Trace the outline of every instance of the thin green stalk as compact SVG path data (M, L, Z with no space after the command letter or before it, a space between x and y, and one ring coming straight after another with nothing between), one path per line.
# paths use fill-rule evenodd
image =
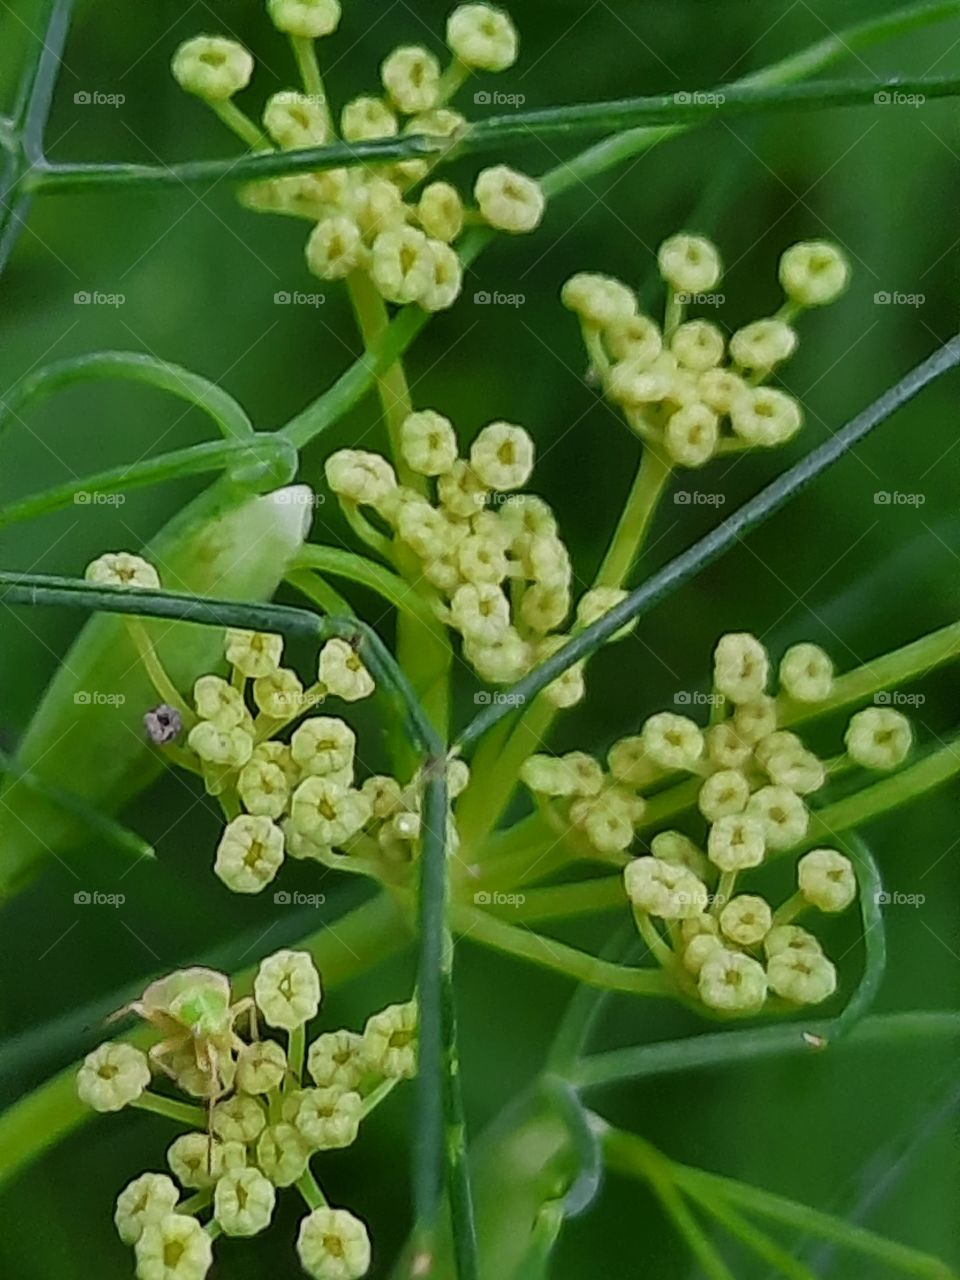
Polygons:
M451 921L456 931L469 940L524 960L588 985L625 994L651 996L670 996L675 990L663 973L654 969L629 968L608 962L556 940L510 924L485 912L458 904L451 909Z
M292 586L329 616L347 617L354 616L354 611L348 602L332 587L313 570L292 571L286 575L285 581Z
M621 876L611 876L593 880L524 891L520 896L520 902L499 907L495 900L490 909L508 916L512 921L541 923L548 920L565 919L584 914L591 914L616 908L626 909L627 900Z
M290 1074L290 1080L299 1085L302 1077L305 1053L305 1025L300 1025L292 1030L289 1034L288 1057L288 1067Z
M175 708L188 726L195 722L196 716L173 684L157 653L152 640L144 625L139 619L125 619L127 631L155 690L164 703Z
M658 448L646 444L633 485L616 530L597 575L594 586L622 587L644 543L659 502L672 471L671 464Z
M312 1171L309 1166L297 1181L296 1185L310 1211L327 1206L327 1200Z
M272 150L269 138L265 135L256 123L252 120L231 100L209 104L211 108L224 125L230 130L253 151Z
M337 548L306 544L291 562L291 570L311 569L345 579L371 590L411 620L438 633L443 632L443 626L424 597L406 580L378 563L351 552Z
M207 1113L203 1108L185 1103L146 1091L132 1105L138 1109L198 1128L205 1129L208 1122Z
M398 1077L392 1077L383 1081L372 1090L363 1100L359 1115L360 1120L367 1118L389 1095L400 1081Z

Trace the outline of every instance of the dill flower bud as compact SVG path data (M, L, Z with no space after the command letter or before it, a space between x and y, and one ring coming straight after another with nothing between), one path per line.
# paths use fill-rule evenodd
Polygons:
M398 120L391 109L382 99L366 95L362 95L347 103L341 112L340 131L346 141L363 141L396 136L399 130Z
M671 461L678 465L694 469L703 466L714 456L719 440L719 426L716 414L704 404L694 403L683 407L671 415L665 428L664 443Z
M716 953L725 950L723 942L717 936L704 933L693 937L684 947L682 955L682 960L685 970L697 978L707 960Z
M810 904L827 913L836 913L844 910L855 900L857 889L856 875L849 859L835 850L823 848L814 850L803 856L798 863L798 882L800 891Z
M523 571L529 581L542 584L559 585L569 588L572 580L572 569L569 554L565 546L558 536L545 534L531 536L513 545L514 552L519 551Z
M797 1005L811 1005L821 1003L835 993L837 982L837 974L834 964L823 955L811 950L785 949L771 956L767 966L767 976L770 988L779 996Z
M795 739L795 735L784 733L775 733L758 743L755 752L757 760L774 784L787 788L799 795L808 795L818 790L824 785L826 778L826 769L823 763L797 740L795 746L788 741L782 746L778 745L781 740Z
M148 1172L141 1175L128 1184L120 1193L116 1202L114 1221L120 1240L127 1245L135 1245L146 1226L159 1221L173 1213L179 1200L180 1193L173 1181L166 1175Z
M575 800L570 808L570 821L583 832L594 849L603 854L612 854L626 851L633 842L635 823L642 817L644 802L638 797L617 787L608 787L595 796Z
M237 1056L236 1084L238 1089L249 1094L265 1094L278 1087L284 1079L287 1069L287 1058L282 1046L272 1040L261 1040L244 1046Z
M602 767L593 757L581 752L572 752L560 758L539 754L530 756L521 768L521 778L530 790L536 793L555 797L594 796L600 792L604 779Z
M698 988L703 1004L722 1013L745 1015L757 1012L763 1007L767 993L767 979L763 968L756 960L739 952L722 949L712 952L704 962L699 974Z
M516 62L518 47L517 32L510 18L505 12L485 4L464 4L457 7L448 17L446 32L447 45L462 64L474 69L501 73Z
M329 140L329 134L326 114L323 106L312 97L293 91L282 91L275 94L268 100L262 116L264 127L271 138L282 149L297 149L321 145Z
M673 333L670 343L671 352L676 358L680 366L695 372L704 372L713 368L720 364L724 356L725 344L724 336L717 326L705 320L693 320L679 325Z
M706 910L708 898L706 885L687 868L662 861L655 857L645 856L631 860L624 869L624 883L627 895L633 906L654 916L669 920L681 920L698 916Z
M723 872L736 872L758 866L762 863L765 853L765 843L762 825L755 818L745 815L729 815L719 819L712 825L708 835L707 850L709 860Z
M556 583L535 583L524 592L520 608L521 617L525 625L537 633L545 634L561 626L569 613L571 602L570 591L565 585Z
M272 22L277 29L291 36L307 39L316 39L330 35L337 29L341 16L340 0L267 0L268 13Z
M713 411L723 417L730 417L734 410L743 404L749 402L750 389L742 377L728 369L713 368L701 373L696 384L698 399Z
M396 228L404 223L406 215L402 194L394 184L383 178L369 177L356 185L351 194L351 213L365 239L374 240L382 233Z
M229 1172L218 1180L214 1193L214 1217L228 1237L251 1237L266 1229L271 1220L275 1206L276 1194L273 1184L257 1169L249 1167Z
M220 1143L205 1133L194 1132L181 1135L167 1148L167 1161L171 1170L183 1187L193 1189L205 1188L212 1185L220 1175Z
M223 883L234 892L251 894L259 892L274 879L283 861L284 851L283 832L266 816L243 815L228 822L217 848L214 870Z
M510 607L508 599L498 585L481 583L467 583L457 589L451 600L451 614L454 626L466 637L479 644L489 644L501 637L510 625Z
M829 698L833 688L834 668L832 660L821 647L809 643L802 643L790 647L783 656L779 669L780 686L788 696L798 702L813 703L824 701Z
M805 929L794 925L780 925L771 929L764 939L764 949L768 959L785 952L805 952L821 955L822 949L818 939Z
M698 795L698 808L709 823L725 816L743 813L750 796L750 786L744 774L736 770L720 770L709 777L704 783Z
M86 1057L77 1074L76 1089L81 1101L98 1112L118 1111L138 1099L149 1086L151 1074L148 1058L140 1050L123 1042L101 1044Z
M598 587L585 592L577 604L576 616L579 629L586 629L627 598L628 591L613 587ZM636 623L632 621L608 638L610 643L626 638L635 627Z
M649 779L650 765L644 749L642 735L631 735L619 740L613 744L607 755L607 764L613 779L629 787L640 787Z
M742 368L758 373L766 374L791 357L796 349L798 340L796 333L786 322L774 318L759 320L751 323L734 333L730 341L730 354L735 363Z
M213 1133L225 1143L240 1143L246 1146L251 1144L259 1138L266 1124L266 1112L262 1104L255 1098L247 1094L240 1093L232 1096L223 1101L216 1103L211 1112L210 1122Z
M310 1153L309 1146L296 1127L286 1122L267 1125L257 1143L256 1158L259 1168L275 1186L284 1187L293 1185L307 1169Z
M297 1253L304 1270L312 1280L358 1280L367 1274L371 1261L371 1249L368 1233L362 1221L344 1209L324 1207L312 1211L301 1223L297 1239Z
M268 1025L292 1031L302 1026L316 1016L321 1000L320 978L310 954L304 951L281 950L261 961L254 982L254 998Z
M437 181L424 188L417 206L417 217L423 230L430 236L437 240L448 244L457 238L463 228L464 220L464 212L462 200L457 189L447 182Z
M336 1087L303 1090L294 1109L288 1117L313 1149L318 1150L342 1149L351 1145L357 1137L363 1104L360 1095L354 1091L345 1091Z
M699 937L705 936L718 938L720 930L716 917L705 912L695 916L690 917L681 922L681 937L684 942L688 943Z
M415 473L427 476L436 476L449 472L457 458L458 448L456 435L452 424L447 418L432 410L425 410L410 414L402 423L400 446L405 462Z
M750 797L746 807L746 814L758 822L762 830L767 849L779 850L788 848L802 840L808 829L809 815L805 805L798 795L784 786L767 786L761 788Z
M145 1225L135 1245L137 1280L203 1280L212 1264L212 1243L210 1237L195 1217L175 1212Z
M750 390L746 399L733 407L730 416L734 432L748 444L759 447L773 447L788 442L803 426L803 415L799 403L786 393L775 388L758 387Z
M254 68L254 59L244 47L235 41L218 36L197 36L181 44L173 56L171 67L175 79L182 89L209 102L225 102L249 84Z
M332 215L324 218L316 224L307 242L305 252L308 269L320 279L331 281L345 278L365 261L366 252L360 229L355 221L343 215Z
M721 637L714 652L714 685L718 691L735 703L745 703L760 698L766 687L769 670L769 662L766 648L750 633L728 633Z
M226 681L215 675L201 676L195 683L193 691L194 704L198 715L203 719L211 722L221 729L231 729L240 726L250 718L242 695Z
M237 789L244 807L249 814L275 820L281 817L285 811L290 797L290 787L285 774L281 767L262 758L253 759L241 770L237 783Z
M450 246L432 238L428 243L432 275L429 283L418 301L423 309L430 312L436 312L448 309L461 294L463 275L463 269L459 257Z
M606 389L610 399L626 408L640 410L668 399L676 386L676 367L674 359L669 353L663 353L653 361L631 357L615 365L607 378Z
M393 105L403 114L412 115L428 111L436 106L439 94L441 73L439 63L435 56L424 48L413 46L401 46L394 50L382 63L380 71L382 82Z
M701 293L713 289L720 279L722 268L718 250L711 242L702 237L681 233L669 238L661 244L658 253L658 263L661 276L676 292Z
M903 763L912 748L913 734L909 720L898 711L883 707L871 707L857 713L850 720L844 738L848 754L858 764L869 769L890 771Z
M159 589L161 584L158 573L154 567L141 557L124 552L104 554L89 564L84 573L85 580L94 584L118 587L129 587L145 589Z
M414 1078L417 1070L417 1033L418 1013L416 1001L392 1005L368 1018L363 1033L363 1058L368 1068L387 1078Z
M849 282L850 268L846 257L837 245L825 241L800 242L785 251L780 260L779 271L780 282L788 298L797 305L807 307L826 305L836 300L846 289Z
M534 457L534 445L528 433L520 427L503 422L495 422L482 429L472 444L470 452L470 467L488 489L506 491L521 488L529 479L533 469Z
M246 676L252 678L257 678L271 675L279 668L283 649L283 637L278 634L262 633L238 629L227 629L225 641L225 653L227 661Z
M450 515L463 519L470 518L483 508L490 490L481 480L466 461L458 459L452 465L449 471L437 479L437 494L440 502Z
M578 315L583 324L591 328L606 329L628 322L637 317L638 303L634 292L619 280L605 275L584 272L576 274L566 281L561 292L561 300L564 306Z
M707 859L697 845L688 837L679 831L667 830L656 834L649 843L652 855L661 861L688 869L702 879L708 871Z
M333 453L325 462L325 473L328 485L340 498L360 504L377 507L388 499L397 489L396 475L388 461L380 455L368 452L344 449Z
M308 837L316 843L328 847L342 846L360 831L370 819L370 801L362 792L348 788L332 777L310 776L294 792L291 808L292 824L297 833Z
M739 946L748 948L760 945L772 926L772 913L768 904L764 899L754 895L742 894L733 898L722 907L719 917L720 928L725 937Z
M430 286L435 276L430 243L422 231L414 227L402 226L381 233L374 241L369 272L376 287L385 299L399 305L417 302Z
M647 316L638 314L615 320L603 329L604 343L612 359L618 362L626 362L638 369L650 365L661 355L663 348L661 331L654 321Z
M752 745L757 744L773 735L777 728L777 708L775 700L767 694L760 693L755 697L734 707L733 724L739 737L745 742ZM804 749L801 740L792 734L783 734L783 739L790 739L797 749Z
M472 636L464 636L464 655L483 681L494 684L508 684L517 680L529 670L532 656L531 648L513 627L509 626L493 639L481 641Z
M303 686L295 672L287 668L279 668L268 675L255 679L253 686L253 696L258 709L268 718L285 719L296 714L304 708Z
M539 226L546 208L546 199L542 189L537 181L506 166L501 165L483 170L475 183L474 194L481 215L488 224L498 230L516 234L531 232Z
M460 543L456 552L456 560L460 575L465 582L499 584L504 580L508 573L509 566L501 541L483 534L476 533L467 536ZM548 626L541 630L550 630Z
M650 761L662 769L691 771L695 769L703 753L704 743L703 734L699 726L688 718L664 711L649 717L641 729L644 749Z
M356 737L352 729L341 718L315 716L307 720L296 729L291 738L291 756L305 775L324 777L336 776L352 770L356 744Z
M705 737L707 752L710 762L722 770L740 770L749 762L752 752L751 744L741 736L733 722L727 721L711 726L706 732Z
M311 1077L320 1089L336 1089L342 1091L354 1091L359 1084L366 1069L363 1057L363 1039L359 1034L345 1029L323 1033L312 1042L308 1050L307 1067Z
M320 653L318 663L318 676L328 692L348 702L354 702L372 695L375 690L375 682L359 655L351 645L342 639L335 638L326 642Z
M253 748L253 739L250 733L241 728L224 729L212 722L204 720L195 725L188 735L187 743L203 763L235 770L241 768L249 761Z
M585 661L581 660L573 664L544 688L543 697L554 706L560 709L567 709L578 704L586 695L585 676ZM571 637L564 635L550 635L542 638L535 647L535 659L538 664L553 656L567 645Z

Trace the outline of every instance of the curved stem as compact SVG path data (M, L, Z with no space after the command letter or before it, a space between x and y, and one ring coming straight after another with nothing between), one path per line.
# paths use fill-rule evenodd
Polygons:
M649 444L644 447L642 457L633 485L614 535L597 575L594 586L622 587L643 545L658 504L672 472L671 464L658 448Z
M202 1107L191 1105L146 1091L132 1105L138 1109L198 1128L205 1129L207 1125L207 1114Z

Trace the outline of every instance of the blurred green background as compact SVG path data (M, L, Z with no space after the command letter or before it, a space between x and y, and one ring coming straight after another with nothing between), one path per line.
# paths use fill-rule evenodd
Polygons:
M960 122L954 101L791 115L697 132L555 202L537 236L497 243L472 270L458 306L428 327L408 360L417 401L450 414L468 437L492 417L526 424L542 455L533 486L555 505L582 580L596 567L636 464L637 443L586 384L577 327L557 303L560 285L574 269L609 270L636 285L658 306L653 267L657 242L681 226L715 234L728 264L720 322L730 328L775 309L777 255L796 238L836 237L855 262L854 286L838 306L803 320L801 349L784 380L808 408L808 427L786 453L717 463L676 486L702 496L690 503L665 500L646 564L660 564L874 398L956 329ZM342 293L326 285L324 306L275 305L276 292L318 292L303 263L304 224L243 212L224 184L206 193L94 194L39 202L0 286L0 387L49 360L110 347L150 352L222 382L263 429L279 425L332 382L359 349ZM926 392L798 501L643 623L636 641L609 649L594 663L590 701L559 723L556 745L601 749L686 689L705 685L710 651L722 630L751 628L777 651L802 638L825 644L843 670L957 617L960 447L956 376ZM623 1089L596 1100L600 1110L686 1159L850 1216L959 1264L956 1060L946 1045L923 1045L700 1073ZM125 816L160 852L125 879L123 909L74 906L75 878L56 864L2 912L2 1102L35 1085L101 1038L103 1017L152 976L198 957L236 967L317 927L317 915L226 895L210 873L218 820L179 777L158 786ZM470 87L523 96L528 107L716 85L890 5L718 0L524 0L513 9L524 43L518 67ZM79 2L47 137L52 158L155 161L231 155L235 146L209 114L174 88L166 68L178 41L198 32L232 32L258 54L258 76L241 101L253 112L270 92L293 83L292 61L257 0ZM162 1168L168 1126L127 1115L97 1122L47 1156L1 1198L0 1274L24 1280L131 1275L131 1258L110 1224L115 1192L143 1168ZM891 889L925 895L923 906L890 909L891 959L881 1009L955 1007L960 991L956 785L869 831ZM103 384L72 391L4 436L0 502L91 470L199 440L207 425L178 404L133 387ZM536 1071L571 988L465 945L460 969L464 1073L471 1130L476 1133ZM611 1182L597 1207L566 1230L552 1274L563 1280L601 1274L691 1280L699 1274L642 1187ZM78 508L0 534L2 567L77 575L102 550L136 547L198 488L186 484L130 495L122 507ZM411 1091L395 1095L350 1151L327 1158L325 1184L371 1223L381 1277L407 1228ZM342 29L324 50L335 101L375 88L377 63L399 41L439 46L447 4L345 0ZM72 613L18 610L0 617L0 742L12 747L79 622ZM958 73L960 19L848 59L844 74ZM264 1239L218 1244L219 1277L295 1277L293 1195ZM369 1009L408 993L412 966L403 959L329 997L323 1025L360 1025ZM688 1014L617 1001L602 1032L611 1045L691 1031ZM0 72L8 104L24 49L42 22L40 2L0 3ZM928 742L954 729L960 682L950 670L923 684L917 719ZM305 459L305 477L319 484L325 452L346 442L380 440L370 399ZM93 842L74 856L88 889L117 892L117 861ZM849 992L860 965L854 925L838 921L828 938ZM886 1274L817 1255L815 1274L843 1278ZM329 880L325 913L333 920L358 892ZM330 504L318 509L314 539L343 538ZM556 163L551 150L534 146L513 161L536 172ZM609 917L569 935L598 948L613 924ZM315 874L288 867L283 887L317 891ZM474 304L480 291L524 296L517 307ZM123 294L123 305L76 305L75 293ZM878 304L877 293L923 295L917 305ZM879 492L922 495L922 505L876 502ZM124 95L120 106L84 104L75 94ZM736 1275L761 1280L766 1271L739 1257Z

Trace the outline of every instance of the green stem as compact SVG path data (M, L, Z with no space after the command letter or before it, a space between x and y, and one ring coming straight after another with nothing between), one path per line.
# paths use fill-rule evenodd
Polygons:
M673 987L662 972L652 969L628 968L602 960L565 944L523 928L516 927L486 913L466 906L456 906L451 909L451 923L466 939L530 962L588 985L626 994L650 996L670 996L673 992Z
M186 727L196 723L196 716L173 684L157 654L152 641L143 623L137 619L127 618L125 622L126 628L152 683L162 701L173 707L180 713Z
M643 545L656 509L672 471L669 460L655 446L647 445L644 449L640 465L615 533L597 575L594 586L622 587Z
M400 1081L398 1077L393 1077L384 1080L371 1091L363 1100L359 1116L361 1120L369 1116L389 1095Z
M291 570L310 569L348 580L371 590L411 620L431 630L438 636L445 633L443 626L425 598L407 581L389 569L367 558L339 548L306 544L291 561Z
M162 1116L180 1123L185 1123L195 1128L207 1129L207 1114L203 1108L191 1105L147 1091L131 1105L138 1109Z
M709 1195L701 1188L688 1188L688 1193L692 1199L701 1205L712 1218L743 1243L759 1257L774 1267L789 1280L818 1280L813 1272L778 1245L774 1240L716 1195Z
M354 616L354 609L341 595L314 571L301 570L287 573L285 580L309 600L315 604L327 615L333 617L347 617Z
M312 1210L327 1206L327 1200L312 1171L309 1166L297 1181L296 1185L308 1207Z
M306 1033L304 1025L300 1025L292 1030L289 1034L288 1055L288 1065L290 1077L298 1088L302 1077L305 1053Z
M261 130L231 99L223 102L210 103L211 108L218 117L238 138L249 146L252 151L273 150L269 139Z

